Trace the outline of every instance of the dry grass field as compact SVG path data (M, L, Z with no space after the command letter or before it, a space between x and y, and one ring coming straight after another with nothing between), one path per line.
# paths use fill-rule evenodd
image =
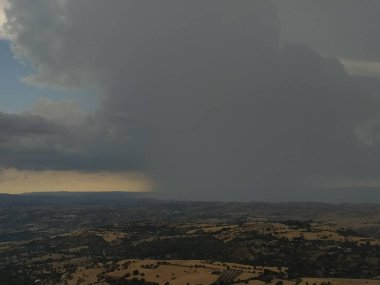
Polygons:
M116 263L112 264L113 270L111 271L107 270L107 265L100 264L95 268L78 267L77 271L60 284L74 285L78 284L89 285L98 280L98 276L103 274L106 278L117 279L124 277L131 279L135 277L144 279L149 282L155 282L161 285L169 283L173 285L183 285L190 284L207 285L211 284L217 280L221 272L225 270L235 270L240 272L236 280L245 281L258 276L266 269L277 271L278 269L274 267L266 267L260 266L256 267L234 263L229 263L213 262L201 260L159 260L145 259L143 260L132 259L128 260L123 260ZM248 283L251 284L263 284L261 283Z
M213 262L201 260L160 260L146 259L142 260L132 259L127 260L123 260L113 264L114 270L107 272L106 265L100 264L94 268L78 267L77 271L59 284L74 285L109 284L104 281L104 283L96 283L100 275L104 275L106 279L117 280L125 277L128 279L136 278L140 279L142 278L148 282L154 282L159 284L184 285L188 284L195 285L209 285L214 283L218 278L221 272L228 270L236 270L240 271L233 284L242 285L246 284L251 285L274 285L281 281L283 285L320 285L324 284L339 285L380 285L380 280L358 279L320 278L311 278L305 277L298 281L292 280L285 280L275 279L269 282L265 282L260 280L252 280L252 278L257 278L266 269L278 271L278 268L261 266L256 267L234 263L229 263Z

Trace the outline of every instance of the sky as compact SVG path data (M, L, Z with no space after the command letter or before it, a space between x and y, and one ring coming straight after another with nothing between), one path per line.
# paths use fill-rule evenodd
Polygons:
M21 112L32 106L41 98L45 98L56 101L69 100L78 102L83 110L89 112L94 111L96 108L96 91L87 89L89 88L67 90L59 88L60 89L45 88L23 82L23 78L25 77L33 71L31 67L26 64L28 63L16 59L11 49L10 42L5 40L0 40L0 61L1 65L0 74L0 82L1 90L0 105L1 111L14 113Z
M321 200L333 202L337 195L329 194L336 188L380 187L380 67L380 3L376 0L254 0L194 0L124 1L76 0L0 0L0 192L15 193L38 191L154 191L179 199L212 200L255 200L274 201Z

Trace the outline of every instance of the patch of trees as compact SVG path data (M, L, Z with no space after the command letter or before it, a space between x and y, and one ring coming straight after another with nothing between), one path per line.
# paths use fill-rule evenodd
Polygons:
M191 237L189 238L180 238L160 239L149 242L145 242L135 247L131 247L126 251L131 258L138 258L153 257L157 259L175 258L184 259L210 259L214 258L220 260L226 259L231 256L229 247L225 245L223 241L213 237Z
M312 230L311 229L311 223L314 221L310 220L306 221L292 220L288 220L284 221L281 221L282 224L284 224L293 229L306 229L308 231Z
M24 285L30 285L35 284L33 280L31 280L29 276L28 276L24 273L20 273L18 269L16 268L5 268L0 270L0 284Z
M144 278L139 279L137 278L134 278L130 279L118 279L120 280L107 279L107 282L111 285L159 285L159 283L154 282L150 282L146 281Z

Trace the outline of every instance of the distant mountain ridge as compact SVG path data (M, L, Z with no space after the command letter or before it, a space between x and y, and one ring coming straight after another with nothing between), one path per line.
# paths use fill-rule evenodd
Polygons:
M62 197L96 197L119 198L131 198L147 196L148 195L153 193L150 192L137 192L115 191L104 191L90 192L92 191L86 192L81 192L59 191L52 191L50 192L26 192L19 195L24 196L39 196Z
M12 194L0 193L0 207L17 206L24 206L45 205L50 204L54 205L77 204L90 204L99 205L103 204L114 205L122 205L128 203L135 203L142 200L173 201L179 201L187 202L175 197L171 197L163 193L149 192L125 192L121 191L105 192L76 192L62 191L60 192L34 192L19 194ZM298 205L307 204L313 205L320 204L342 205L345 204L371 204L380 205L380 187L343 187L339 188L325 188L317 191L319 195L309 196L306 189L301 199L295 200L289 199L289 201L259 201L255 200L242 202L235 201L207 201L202 202L231 203L256 205L271 204L291 204L293 203Z
M50 204L54 205L77 204L116 204L125 203L129 201L138 200L152 199L153 193L139 192L30 192L32 193L14 194L10 194L0 193L0 207L17 206L31 206L46 205Z

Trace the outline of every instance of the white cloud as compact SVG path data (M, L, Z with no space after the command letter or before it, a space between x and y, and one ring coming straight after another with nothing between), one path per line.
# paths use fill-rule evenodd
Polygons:
M6 31L5 33L4 25L6 22L5 7L6 9L7 4L7 0L0 0L0 39L4 39L7 38Z
M86 116L82 111L77 101L73 100L61 101L54 101L47 98L40 98L35 104L29 111L31 114L39 116L51 121L63 124L69 126L75 126L84 125Z
M341 61L345 68L347 72L351 75L356 75L374 77L380 77L380 61L368 61L356 60L342 59L339 61Z

